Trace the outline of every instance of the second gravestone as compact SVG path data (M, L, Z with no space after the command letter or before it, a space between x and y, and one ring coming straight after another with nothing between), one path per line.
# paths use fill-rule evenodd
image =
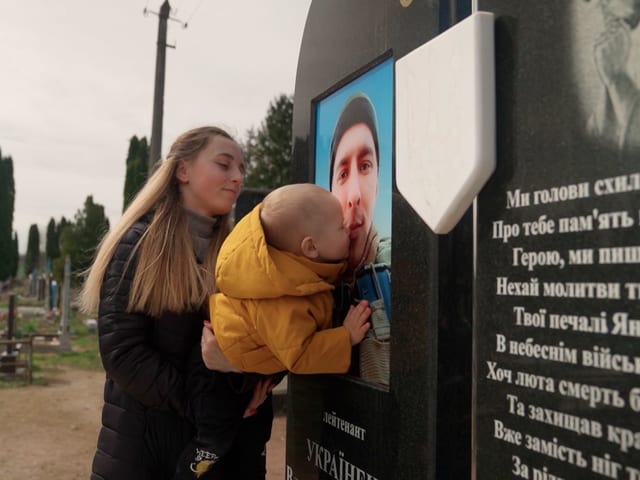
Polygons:
M640 39L638 30L640 7L637 2L479 0L479 8L496 14L497 170L477 201L477 258L475 340L475 476L478 480L511 479L640 479L640 128Z

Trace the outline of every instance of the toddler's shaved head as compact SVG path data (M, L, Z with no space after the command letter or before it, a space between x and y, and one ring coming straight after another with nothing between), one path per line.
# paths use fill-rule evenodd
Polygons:
M330 209L332 205L339 202L332 193L316 185L307 183L305 184L292 184L278 188L267 195L263 201L260 213L260 217L267 243L281 250L293 253L300 254L300 243L305 236L316 236L334 210Z

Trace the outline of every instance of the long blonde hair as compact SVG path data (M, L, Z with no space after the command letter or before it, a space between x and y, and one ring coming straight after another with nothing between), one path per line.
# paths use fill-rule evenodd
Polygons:
M86 312L96 312L99 303L101 286L108 266L123 236L137 220L147 213L152 213L153 217L149 226L133 249L127 264L137 251L138 259L129 295L128 310L144 312L154 317L165 311L178 312L202 307L215 288L214 267L219 248L231 229L231 211L219 218L207 258L202 265L198 265L194 253L185 212L179 201L180 195L175 173L180 161L192 161L212 138L219 135L234 140L228 133L218 127L202 127L185 132L175 140L166 158L155 171L125 211L116 226L105 235L98 248L94 262L89 270L81 293L81 307Z

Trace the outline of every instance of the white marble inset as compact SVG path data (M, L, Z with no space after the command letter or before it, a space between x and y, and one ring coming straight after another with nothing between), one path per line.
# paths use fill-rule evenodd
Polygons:
M455 226L495 169L495 107L494 18L492 13L478 11L397 61L395 70L396 126L396 183L400 192L420 216L435 233L446 234Z

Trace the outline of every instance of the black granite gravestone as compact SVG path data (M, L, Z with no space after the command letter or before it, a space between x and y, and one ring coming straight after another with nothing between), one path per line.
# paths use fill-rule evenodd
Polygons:
M367 124L377 124L378 184L376 211L387 208L390 232L379 231L381 238L386 232L393 240L392 263L390 379L387 386L366 379L357 366L346 376L291 375L289 382L286 472L286 479L436 479L461 479L470 477L472 219L469 213L449 236L435 236L396 190L393 178L393 63L469 13L470 1L398 0L320 0L311 3L301 47L294 100L294 149L293 182L315 182L334 190L332 134L340 130L338 120L352 97L367 97L376 113L368 117Z
M638 1L554 0L548 1L478 0L478 7L496 14L497 170L477 200L477 258L474 333L475 352L474 477L479 480L524 479L640 479L640 236L640 27L640 5Z
M234 207L234 221L237 222L254 208L257 204L261 202L271 189L247 187L242 189Z

